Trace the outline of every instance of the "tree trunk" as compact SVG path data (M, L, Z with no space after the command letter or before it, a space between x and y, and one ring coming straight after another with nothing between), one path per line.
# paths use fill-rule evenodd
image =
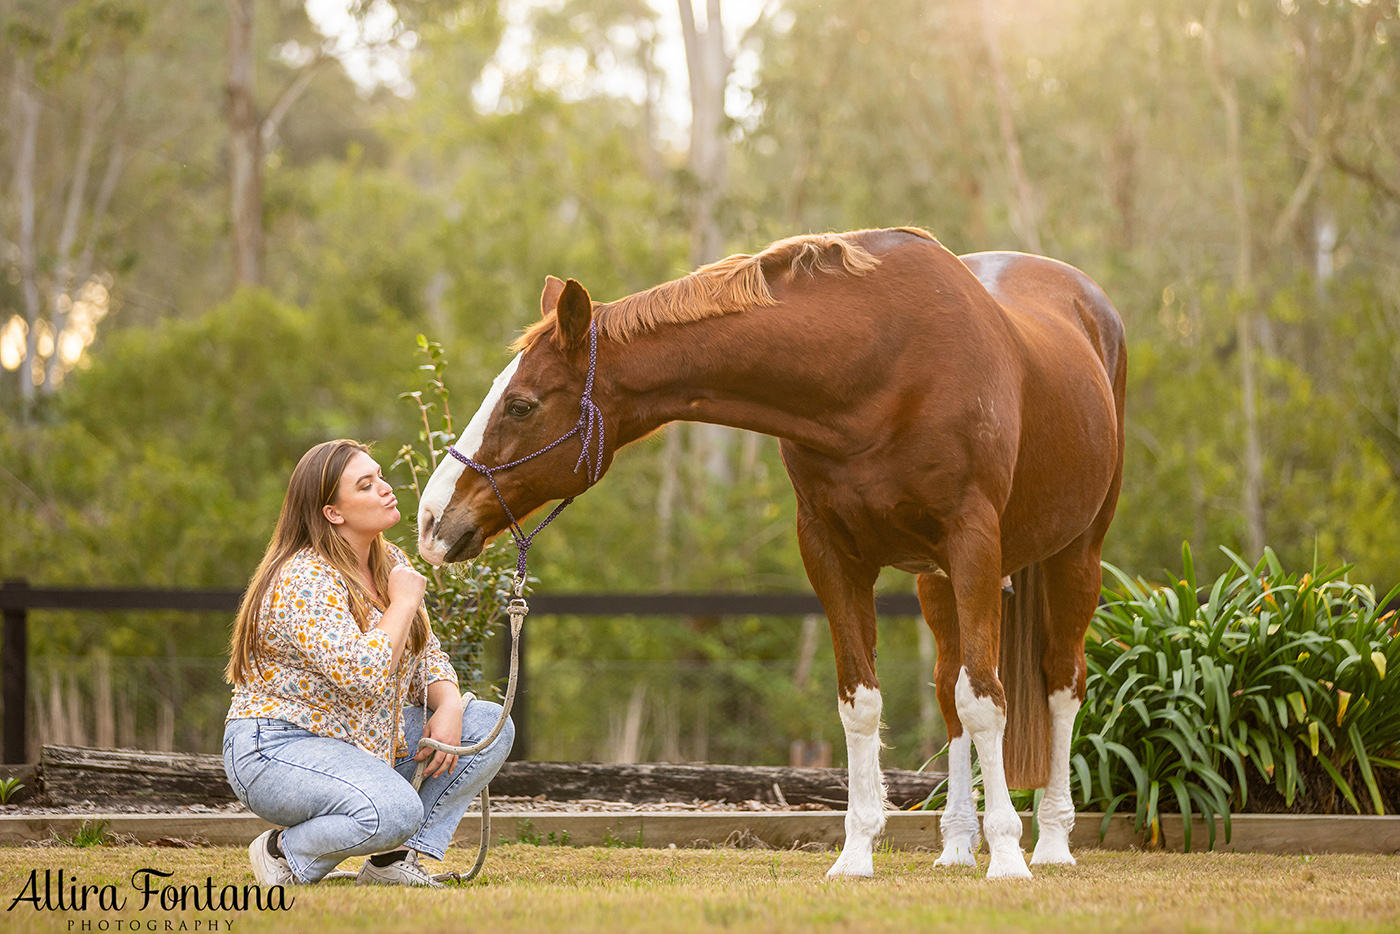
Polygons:
M71 740L67 732L68 720L65 716L60 675L56 667L50 667L49 700L49 734L45 739L45 743L69 744Z
M1207 15L1203 37L1207 78L1221 102L1226 124L1226 168L1229 178L1236 236L1235 291L1240 304L1236 325L1241 364L1242 411L1245 437L1245 461L1241 497L1245 523L1245 543L1251 561L1261 556L1265 541L1265 524L1261 503L1263 459L1260 439L1254 358L1253 302L1254 298L1252 234L1241 152L1241 124L1239 103L1234 78L1226 76L1217 42L1220 0L1213 0Z
M983 24L983 30L993 76L998 105L1000 130L1008 167L1017 197L1012 207L1013 226L1027 251L1036 254L1043 254L1034 204L1034 194L1025 169L1015 130L1011 90L1006 74L993 17L992 0L981 0L980 6Z
M666 430L661 455L661 473L657 498L657 534L655 554L655 561L658 572L658 585L663 590L670 590L674 583L674 550L672 546L675 509L681 486L679 474L682 466L682 438L680 425L672 425Z
M1117 240L1120 247L1127 252L1136 246L1136 200L1140 183L1138 172L1142 121L1136 101L1128 96L1124 101L1118 126L1107 145L1108 181L1109 195L1118 216Z
M688 425L692 440L692 453L713 485L726 488L733 485L734 475L732 460L733 443L739 434L738 430L725 426L696 422Z
M927 760L937 752L937 707L934 686L934 672L936 657L936 647L930 628L921 621L918 625L918 690L920 717L919 724L919 746L921 758Z
M158 751L173 751L174 745L175 721L174 706L170 698L163 695L159 698L155 744Z
M1242 411L1245 434L1245 467L1242 500L1246 530L1246 544L1251 560L1256 560L1262 556L1266 541L1266 531L1261 499L1263 460L1260 435L1254 355L1254 317L1249 306L1241 307L1237 320L1237 336L1241 360Z
M638 58L644 76L644 97L642 111L644 141L643 160L648 179L654 184L660 183L663 175L663 167L657 143L657 110L662 92L662 74L656 63L656 39L654 27L651 20L643 20L649 25L646 30L639 29L637 34L639 43Z
M38 345L41 317L35 236L35 169L40 103L34 80L33 61L16 58L14 90L18 120L18 142L14 181L19 210L19 242L21 287L27 331L25 356L17 372L20 395L27 409L35 394L35 374L42 373L42 365L38 360Z
M63 337L71 310L91 273L98 231L114 191L121 164L120 146L114 147L94 201L88 237L80 254L75 258L74 252L77 242L94 154L101 129L115 109L115 99L104 105L95 100L100 92L95 87L90 89L88 101L83 111L79 146L56 249L57 264L51 287L50 316L55 347L47 362L47 369L42 389L46 395L54 394L68 367L63 357Z
M697 29L691 0L678 0L684 34L692 109L689 162L696 186L695 199L691 217L691 263L697 266L720 259L723 247L717 215L718 204L724 193L727 179L727 156L723 131L725 89L732 61L725 52L720 4L720 0L707 0L707 22L703 33Z
M86 727L84 712L85 705L83 695L78 686L77 678L74 672L70 670L68 674L66 688L67 700L65 706L65 711L68 718L67 734L71 743L80 746L86 746L90 744Z
M643 719L645 710L646 686L644 682L638 681L634 686L630 699L620 720L615 718L614 723L610 760L615 763L634 763L639 761L641 753Z
M135 725L134 713L127 688L123 687L118 693L116 705L117 721L117 746L122 747L129 747L133 748L139 745Z
M718 210L727 186L727 154L724 133L724 95L733 60L725 53L720 0L706 0L706 26L702 33L697 26L691 0L678 0L684 35L692 110L689 162L695 186L690 223L690 256L692 268L720 259L724 250ZM729 458L738 432L723 426L696 424L688 426L696 456L712 483L728 488L734 480Z
M116 735L111 670L111 658L107 652L103 651L96 655L94 662L95 669L93 682L95 731L95 746L109 748L116 746Z
M803 619L798 649L798 657L794 672L794 686L800 692L805 690L808 682L818 646L818 634L823 617L817 614L807 614Z
M60 317L64 297L69 296L75 272L73 251L77 240L77 235L100 123L100 116L90 93L82 114L79 144L56 248L56 269L51 285L51 311L56 342L63 329ZM60 356L56 349L49 362L51 375Z
M227 0L230 16L229 41L229 73L227 89L227 112L230 132L229 159L231 207L230 213L233 233L233 277L235 286L258 286L262 280L263 237L262 232L262 134L255 102L254 10L255 0Z

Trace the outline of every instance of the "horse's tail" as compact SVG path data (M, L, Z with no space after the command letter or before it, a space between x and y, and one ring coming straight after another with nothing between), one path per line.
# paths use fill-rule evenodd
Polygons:
M1049 607L1043 572L1039 564L1033 564L1012 575L1013 594L1004 596L998 675L1006 696L1007 722L1004 744L1005 773L1008 787L1020 789L1045 787L1049 778L1051 727L1045 675L1042 666L1048 628Z

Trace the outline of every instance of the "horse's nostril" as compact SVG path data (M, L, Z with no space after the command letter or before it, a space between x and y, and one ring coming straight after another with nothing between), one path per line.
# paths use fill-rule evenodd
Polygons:
M431 536L435 524L436 518L433 514L428 513L422 525L421 533L424 538Z

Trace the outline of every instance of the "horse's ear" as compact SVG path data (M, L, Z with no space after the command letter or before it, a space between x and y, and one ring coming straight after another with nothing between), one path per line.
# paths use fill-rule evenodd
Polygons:
M562 349L569 351L576 349L586 341L592 317L592 301L585 288L571 277L563 286L556 303L557 321L557 338Z
M565 286L563 281L552 275L547 275L541 299L541 307L542 317L547 317L551 311L554 311Z

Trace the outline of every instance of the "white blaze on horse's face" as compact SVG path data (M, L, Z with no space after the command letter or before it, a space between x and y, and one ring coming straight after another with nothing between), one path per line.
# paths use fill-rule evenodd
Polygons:
M459 479L466 467L458 458L446 455L441 460L423 491L418 511L419 551L423 558L433 565L441 565L448 551L455 542L439 539L440 522L450 503ZM461 454L474 460L480 450L490 418L516 372L522 355L518 354L495 379L486 397L453 446Z

